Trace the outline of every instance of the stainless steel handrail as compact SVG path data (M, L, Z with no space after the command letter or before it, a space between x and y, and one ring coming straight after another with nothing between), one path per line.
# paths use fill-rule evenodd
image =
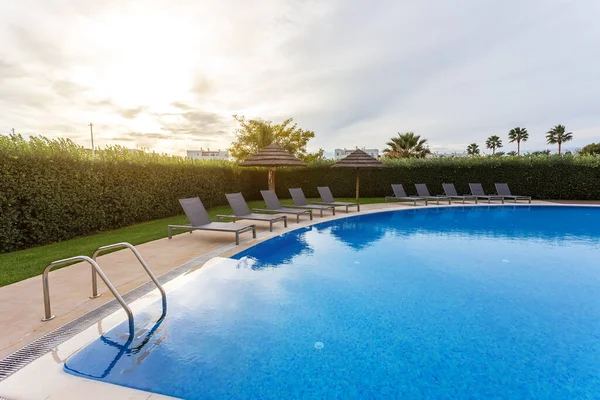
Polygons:
M128 317L129 325L130 338L134 338L134 323L133 314L131 310L119 293L112 284L99 266L96 261L86 256L76 256L65 259L55 261L47 265L42 274L44 303L45 311L45 316L41 321L47 321L52 320L55 316L51 314L51 309L49 289L49 281L48 276L51 269L57 266L77 261L84 261L90 264L94 275L98 274L102 280L125 311ZM97 290L92 290L97 294Z
M92 256L92 260L96 262L96 260L99 254L107 250L121 248L129 248L134 254L142 266L153 282L159 290L161 294L162 300L162 309L163 309L161 317L162 318L166 315L167 309L166 293L163 287L158 281L141 255L135 247L129 243L125 242L120 242L122 243L118 243L100 247L94 252ZM95 269L92 269L92 286L93 296L97 296L97 282L96 273Z

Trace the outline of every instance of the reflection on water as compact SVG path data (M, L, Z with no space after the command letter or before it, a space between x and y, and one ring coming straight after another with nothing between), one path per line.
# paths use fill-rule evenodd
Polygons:
M155 347L159 346L168 336L167 331L163 325L166 318L162 318L153 324L135 330L136 338L130 338L129 334L124 334L118 330L113 330L106 334L104 334L98 339L107 355L111 353L105 349L114 349L117 351L113 358L104 362L106 366L100 374L94 375L85 371L71 368L69 365L65 364L65 370L77 375L95 379L102 379L107 377L123 357L129 359L129 367L125 368L122 367L120 373L126 373L131 372L141 365Z
M426 208L358 215L340 220L326 222L285 234L239 253L231 258L251 260L251 268L255 270L286 265L297 259L314 253L314 247L328 242L328 237L334 238L335 243L328 249L333 251L340 244L358 251L366 249L381 241L386 235L407 239L414 237L461 237L469 239L485 238L490 239L518 240L523 239L549 241L554 242L575 237L580 241L596 241L600 233L600 208L588 208L589 212L581 212L581 208L554 206L507 206L450 207ZM319 234L317 238L311 237L315 233ZM257 259L256 254L260 254L260 260Z

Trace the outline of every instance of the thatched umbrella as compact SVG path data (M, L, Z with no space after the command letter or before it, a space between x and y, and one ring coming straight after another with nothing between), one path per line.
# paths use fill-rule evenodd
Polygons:
M356 169L356 199L358 202L359 196L359 192L360 168L381 168L386 166L376 159L372 157L362 150L358 149L350 154L333 165L332 168L352 168Z
M307 165L295 157L295 156L273 143L267 146L240 163L240 166L248 167L253 166L268 167L268 182L269 190L275 190L275 171L277 167L287 166L290 167L301 167Z

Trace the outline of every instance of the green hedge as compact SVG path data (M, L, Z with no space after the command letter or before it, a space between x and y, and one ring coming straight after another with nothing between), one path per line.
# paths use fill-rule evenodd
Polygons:
M540 199L584 200L600 200L600 157L581 157L540 156L536 157L497 157L420 159L390 160L385 162L386 168L360 170L360 197L380 197L393 194L390 185L394 183L402 183L410 194L415 194L414 183L427 183L432 195L443 194L442 183L450 182L454 183L459 193L469 193L468 182L481 182L487 192L495 192L494 182L507 182L514 193L531 196ZM355 170L322 166L315 168L279 171L277 176L278 194L289 198L288 187L302 187L307 195L315 198L318 194L315 186L328 185L337 197L355 197Z
M207 208L224 203L223 193L240 190L239 171L228 163L208 163L143 153L135 154L126 149L114 148L92 154L67 142L64 149L40 145L35 149L21 142L21 147L10 146L0 141L0 246L1 253L59 241L97 232L126 226L141 222L181 214L178 198L200 196Z
M0 253L54 242L146 221L181 214L178 198L200 196L207 207L226 204L224 193L242 191L248 200L260 199L260 191L267 186L266 171L259 169L241 169L230 163L201 162L151 153L135 152L116 147L92 153L68 141L33 138L27 141L19 137L0 136ZM361 197L380 197L391 194L390 183L402 183L413 193L413 183L427 183L433 194L441 194L442 182L454 182L459 192L468 193L468 182L482 182L487 190L493 192L493 182L508 182L515 193L546 199L567 199L600 200L600 157L549 157L456 158L423 160L397 160L387 162L388 168L361 171ZM316 186L328 185L337 197L354 197L355 170L330 168L331 163L323 162L309 168L278 170L276 178L278 196L289 198L288 187L302 187L308 197L317 197Z

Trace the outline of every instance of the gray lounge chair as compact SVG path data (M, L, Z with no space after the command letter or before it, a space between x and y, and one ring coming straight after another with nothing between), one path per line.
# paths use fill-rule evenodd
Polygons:
M284 207L281 204L276 194L273 190L261 190L261 194L266 204L267 209L254 209L254 211L259 212L275 212L279 213L296 215L297 219L297 223L299 223L299 219L301 214L307 214L311 221L313 218L312 211L308 209L303 209Z
M429 201L435 201L438 206L440 200L446 201L447 200L449 205L450 203L451 205L451 201L450 197L438 195L440 196L432 196L429 191L426 184L415 184L415 187L417 191L417 196L425 198Z
M264 214L252 213L241 193L234 193L225 195L233 211L234 215L217 215L217 218L222 219L231 219L234 221L242 219L248 220L263 221L269 222L271 233L273 229L273 223L280 221L283 221L285 227L287 227L287 216L279 214Z
M501 196L505 199L513 199L515 203L519 200L525 200L531 203L531 197L527 196L513 195L510 190L508 184L504 183L496 183L495 185L497 192L497 194Z
M239 245L239 237L240 233L252 231L253 238L256 238L256 229L254 224L225 223L221 222L212 222L206 210L198 196L194 198L180 199L179 201L190 223L189 225L168 225L168 239L172 239L172 230L178 229L190 231L190 234L194 230L215 231L224 232L234 232L236 245Z
M457 200L462 200L462 203L465 204L465 201L474 200L476 205L478 202L478 200L476 196L470 195L458 195L455 187L453 183L444 183L442 184L444 191L445 195L450 198L450 200L456 199Z
M424 201L426 206L428 205L428 201L426 198L414 196L408 196L405 191L402 184L391 184L395 196L385 196L385 203L389 200L406 201L411 201L416 206L418 201Z
M319 192L322 201L316 203L328 205L336 207L345 207L347 214L349 207L357 207L357 211L360 212L360 204L351 202L337 202L334 198L328 186L323 187L319 187L317 188Z
M315 210L320 210L320 217L323 217L323 211L331 210L334 216L335 214L335 207L330 205L316 204L309 204L301 188L290 188L289 191L291 195L295 205L295 207L308 209Z
M504 203L504 199L502 196L496 195L489 195L485 194L484 190L481 184L479 183L469 183L470 190L472 195L479 199L482 199L487 200L488 204L489 203L493 200L501 200L502 203Z

